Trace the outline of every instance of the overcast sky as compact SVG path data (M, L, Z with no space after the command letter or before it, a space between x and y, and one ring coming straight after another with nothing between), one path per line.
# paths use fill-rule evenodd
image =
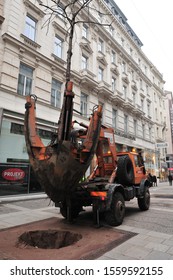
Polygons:
M173 92L173 17L172 0L166 0L163 1L159 0L114 0L115 2L122 11L128 20L128 23L142 42L143 44L142 50L149 59L157 68L159 72L163 74L163 78L165 81L164 89L168 90Z

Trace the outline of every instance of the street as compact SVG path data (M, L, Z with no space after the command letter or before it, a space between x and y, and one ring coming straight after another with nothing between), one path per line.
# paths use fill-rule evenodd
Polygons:
M158 187L150 187L151 201L151 205L149 211L140 211L138 207L136 199L126 202L126 212L123 224L119 227L115 227L115 230L134 233L136 234L119 245L102 255L99 259L173 259L173 186L169 186L168 182L158 183ZM59 213L59 209L54 207L54 204L47 198L45 194L43 194L38 198L33 194L33 199L16 201L6 201L2 198L0 205L0 229L8 228L19 225L25 224L36 221L40 221L48 218L57 217L62 219L62 217ZM77 223L80 224L80 219L83 224L93 217L90 212L91 208L87 207L86 211L79 216ZM106 225L102 219L101 220L102 226Z

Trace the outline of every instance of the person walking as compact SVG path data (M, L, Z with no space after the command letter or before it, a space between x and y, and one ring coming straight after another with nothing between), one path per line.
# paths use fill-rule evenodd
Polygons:
M154 175L152 176L153 186L157 186L157 177Z
M172 186L172 175L170 173L168 176L169 185Z

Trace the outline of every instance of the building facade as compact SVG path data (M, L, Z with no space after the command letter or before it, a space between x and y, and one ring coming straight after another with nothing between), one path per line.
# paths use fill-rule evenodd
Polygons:
M97 25L87 21L87 14L84 10L80 15L79 22L76 26L73 44L72 69L72 78L75 96L74 101L74 119L86 124L95 104L103 104L103 124L115 128L115 137L118 150L126 149L133 150L143 149L146 167L149 172L158 174L162 161L166 156L165 150L157 150L155 143L160 142L165 142L166 136L166 99L163 76L142 51L142 42L129 25L125 16L113 0L94 0L91 2L92 8L91 22L97 21ZM22 0L8 0L0 2L0 121L0 162L23 162L28 160L23 132L23 123L25 108L25 96L34 93L37 97L37 122L38 132L46 145L50 140L51 132L56 130L63 98L65 79L68 28L60 10L58 14L50 19L45 9L40 4L48 1Z

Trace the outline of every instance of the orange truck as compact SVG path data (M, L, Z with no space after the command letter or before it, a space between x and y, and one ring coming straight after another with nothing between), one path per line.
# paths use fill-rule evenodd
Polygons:
M52 135L51 143L45 147L37 134L36 125L36 96L27 96L25 116L25 134L26 144L31 165L40 184L44 189L49 198L55 203L55 206L60 207L60 213L69 221L75 220L85 206L92 206L95 222L99 225L100 212L103 212L106 222L112 226L117 226L122 223L125 215L125 201L129 201L136 197L137 199L139 208L144 211L149 209L150 203L149 181L147 179L143 159L140 153L128 152L117 152L113 128L109 127L103 126L101 122L102 116L102 107L99 105L94 107L90 118L89 125L72 121L73 113L73 102L74 94L72 90L73 84L69 81L66 87L63 104L58 124L57 134ZM84 179L86 172L90 166L94 156L96 158L93 170L88 178ZM77 123L78 129L74 128Z

